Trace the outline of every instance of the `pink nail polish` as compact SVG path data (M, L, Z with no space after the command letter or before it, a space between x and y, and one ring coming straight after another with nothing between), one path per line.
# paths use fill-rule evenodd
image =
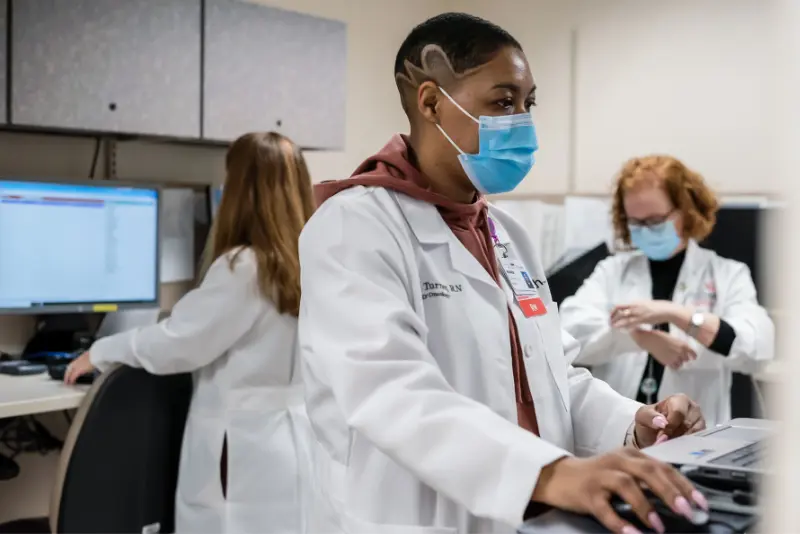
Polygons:
M709 511L709 505L707 500L704 495L697 490L694 490L692 494L692 499L699 507L705 511Z
M659 515L655 512L651 512L648 515L648 520L653 529L660 534L664 533L666 529Z
M663 434L657 437L655 444L657 445L665 442L669 440L669 438L667 435Z
M631 526L624 526L622 530L622 534L641 534L641 532L635 528Z
M662 429L666 428L668 423L666 418L662 415L658 415L653 419L652 423L654 427L658 429Z
M674 507L675 511L679 513L685 517L690 520L693 518L693 511L688 501L684 497L680 496L675 499Z

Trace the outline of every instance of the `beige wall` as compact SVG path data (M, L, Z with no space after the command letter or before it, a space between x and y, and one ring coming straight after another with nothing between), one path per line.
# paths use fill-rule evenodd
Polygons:
M768 518L763 532L800 532L800 456L797 452L797 444L800 439L800 419L797 412L800 401L800 392L795 379L800 373L800 359L797 354L797 348L800 344L800 318L797 304L800 300L800 278L797 274L797 266L800 262L800 241L797 230L800 226L800 185L798 181L798 170L800 166L800 108L797 97L800 91L800 4L797 0L778 0L779 22L774 29L779 45L777 60L786 66L781 71L781 82L776 100L776 107L782 111L777 140L777 173L783 197L789 205L786 216L781 222L781 227L769 236L773 254L769 258L773 265L780 306L788 312L783 319L785 326L778 337L778 353L785 363L783 371L785 377L775 397L770 399L782 423L782 435L774 443L773 460L778 468L770 486Z
M671 2L643 2L639 0L458 0L460 8L494 21L510 31L523 45L540 89L535 112L541 147L533 173L516 193L605 193L617 168L629 157L654 152L671 152L699 170L720 193L776 192L773 143L780 117L772 105L783 63L776 59L773 27L777 21L776 0L679 0Z

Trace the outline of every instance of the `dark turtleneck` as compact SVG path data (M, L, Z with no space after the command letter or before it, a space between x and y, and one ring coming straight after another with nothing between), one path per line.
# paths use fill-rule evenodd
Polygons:
M649 260L649 266L652 282L652 300L672 300L678 278L686 256L685 250L666 260L661 261ZM735 331L728 323L721 319L719 330L714 340L709 347L710 350L723 356L728 356L736 336ZM648 354L648 363L641 379L637 394L637 401L647 403L647 397L641 390L641 382L648 377L650 364L652 361L653 377L660 388L664 372L664 366ZM654 329L669 333L669 324L654 325ZM656 398L658 394L656 393L652 396Z

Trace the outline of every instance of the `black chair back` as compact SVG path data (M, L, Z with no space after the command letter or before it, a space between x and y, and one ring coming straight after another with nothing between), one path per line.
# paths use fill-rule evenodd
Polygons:
M98 376L76 415L64 446L51 508L50 526L53 533L110 533L174 532L174 509L178 470L183 434L192 393L192 375L154 376L142 370L120 366Z

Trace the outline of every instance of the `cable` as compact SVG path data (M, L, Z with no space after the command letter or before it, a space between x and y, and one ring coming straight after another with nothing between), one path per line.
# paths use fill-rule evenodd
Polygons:
M62 412L64 416L67 421L68 425L72 426L73 419L69 412L70 411L64 411Z
M20 471L19 465L12 459L8 458L4 455L0 454L0 481L10 480L18 476Z
M99 159L100 152L102 139L99 135L95 139L95 147L89 174L90 180L95 178L97 164Z
M0 433L0 444L7 449L12 460L22 453L37 453L45 455L52 451L59 450L63 447L63 443L52 435L41 423L31 416L23 416L11 420Z

